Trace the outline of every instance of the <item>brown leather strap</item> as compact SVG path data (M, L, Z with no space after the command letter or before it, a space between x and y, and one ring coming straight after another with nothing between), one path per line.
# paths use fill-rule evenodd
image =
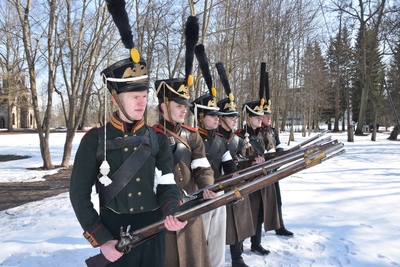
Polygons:
M118 96L118 95L117 91L113 89L111 92L117 104L117 105L122 113L123 113L126 118L131 121L134 122L134 120L128 115L123 107L121 102Z
M159 124L157 125L164 130L169 134L180 141L182 143L187 147L190 152L191 154L192 152L191 148L187 142L180 137L180 136L166 128L163 125Z

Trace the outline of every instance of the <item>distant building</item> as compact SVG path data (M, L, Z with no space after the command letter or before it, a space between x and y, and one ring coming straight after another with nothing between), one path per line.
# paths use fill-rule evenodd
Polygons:
M12 129L19 129L23 128L30 129L36 129L36 123L32 106L31 101L30 93L24 82L25 78L20 77L9 86L9 83L3 78L0 84L0 129L8 129L10 121Z

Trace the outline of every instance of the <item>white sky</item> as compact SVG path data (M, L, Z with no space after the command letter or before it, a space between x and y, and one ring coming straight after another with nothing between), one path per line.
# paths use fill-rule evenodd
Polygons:
M260 256L251 252L249 240L244 243L244 260L251 267L267 266L400 266L400 163L400 142L386 140L390 133L378 133L376 142L370 141L370 136L361 137L355 136L355 143L347 143L347 134L328 134L345 144L346 153L325 162L319 165L286 178L280 182L282 194L284 219L287 228L295 233L293 238L280 237L271 232L263 233L262 245L272 252L266 256ZM98 253L98 249L93 249L83 237L81 228L75 217L68 198L68 192L54 197L13 208L0 212L0 266L61 266L74 267L85 266L84 260ZM0 154L15 154L33 156L28 159L0 163L0 182L22 182L39 181L49 171L29 171L26 167L38 167L42 165L37 134L0 134ZM51 151L53 163L58 165L61 161L65 133L53 133L50 138ZM290 143L292 147L308 138L295 133L295 141ZM74 142L73 157L83 133L78 133ZM280 137L285 149L288 139L288 133L282 133ZM226 255L226 266L230 266L230 254L227 246Z

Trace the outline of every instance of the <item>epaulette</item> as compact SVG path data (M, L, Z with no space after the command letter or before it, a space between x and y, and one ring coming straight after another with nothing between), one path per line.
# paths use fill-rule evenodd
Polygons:
M216 132L215 131L216 135L223 137L224 137L224 135L218 132Z
M168 137L164 131L163 130L159 128L157 124L153 125L152 127L155 131L155 132L163 134L167 139Z
M193 127L185 125L181 125L182 127L190 131L195 132L197 131L197 129Z
M98 129L97 125L96 127L93 127L86 132L82 138L83 140L86 136L87 135L92 131L94 130L98 130Z
M244 138L244 137L241 132L245 129L237 129L235 133L237 135L243 138Z

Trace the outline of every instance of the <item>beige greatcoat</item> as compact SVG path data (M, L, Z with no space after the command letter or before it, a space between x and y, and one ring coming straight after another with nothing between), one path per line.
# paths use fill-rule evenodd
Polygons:
M194 219L190 220L183 230L175 232L166 231L165 240L165 252L164 267L210 267L210 259L205 237L203 224L201 216ZM173 172L178 189L183 189L189 193L213 183L214 179L211 167L197 167L192 170L182 159L173 168ZM181 136L186 136L185 141L191 147L192 157L189 161L193 164L193 160L199 160L203 159L208 162L205 155L204 145L202 140L196 129L190 127L178 125L174 127L166 121L166 128Z
M276 192L274 184L272 184L253 193L249 194L253 218L254 228L256 228L258 214L261 200L263 204L264 228L265 231L280 229L279 217ZM247 131L251 136L255 135L261 137L258 141L263 149L266 147L263 137L259 130L259 128L254 131L248 126ZM246 140L244 143L242 150L242 154L245 156L251 156L256 154L256 149L252 146L246 148ZM245 129L241 129L239 136L244 136ZM248 166L243 167L247 167L251 165L249 162Z
M253 226L253 222L252 211L249 196L247 195L243 197L243 200L226 206L227 215L226 240L226 245L232 245L236 243L236 241L242 241L249 237L253 236L255 234L255 230ZM237 150L242 147L243 139L231 131L226 131L221 125L218 129L219 133L223 135L227 143L228 148L234 160L236 158L238 153L242 152ZM237 164L238 169L241 169L241 165Z

